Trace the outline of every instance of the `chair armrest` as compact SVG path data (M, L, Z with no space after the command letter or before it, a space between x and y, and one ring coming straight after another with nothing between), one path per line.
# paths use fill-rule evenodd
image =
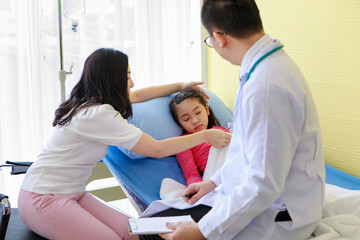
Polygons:
M2 206L2 213L0 229L0 240L5 239L5 235L7 230L8 225L11 212L11 206L9 201L8 196L5 195L0 193L0 202Z
M0 203L2 204L3 208L2 212L4 213L1 215L10 215L11 209L10 200L9 202L8 196L4 195L5 194L0 193Z

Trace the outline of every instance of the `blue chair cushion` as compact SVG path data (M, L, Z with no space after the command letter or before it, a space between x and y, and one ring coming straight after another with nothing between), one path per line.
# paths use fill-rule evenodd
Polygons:
M183 184L187 184L182 171L175 156L166 157L157 159L158 158L150 158L150 157L138 159L135 161L126 156L120 149L114 146L110 146L107 154L103 160L117 180L119 181L123 188L133 199L143 212L152 201L160 199L159 193L162 179L167 178L171 178Z
M169 108L170 102L175 95L173 94L168 96L154 99L145 102L133 104L133 117L129 121L144 132L156 139L159 140L182 135L182 130L180 126L178 126L172 117ZM228 123L232 121L232 111L213 93L207 89L204 90L210 95L209 105L222 126L224 127L228 127ZM146 156L133 152L121 146L117 147L127 156L131 159L139 159L146 158Z
M171 156L158 159L144 156L133 152L120 146L110 146L107 154L103 160L117 180L119 181L123 189L136 203L142 211L152 202L160 199L159 193L162 179L166 178L171 178L181 183L186 184L183 173L175 156ZM169 109L170 100L174 97L174 94L169 96L158 98L142 103L133 104L133 118L128 121L139 128L143 131L158 140L182 135L182 129L176 124L171 115ZM232 111L213 93L209 90L205 89L210 97L209 101L209 105L222 126L227 127L228 123L232 121Z

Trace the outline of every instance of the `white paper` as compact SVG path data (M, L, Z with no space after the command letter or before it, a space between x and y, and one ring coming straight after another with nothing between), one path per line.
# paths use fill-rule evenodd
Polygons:
M166 223L173 222L178 222L182 221L189 222L194 222L190 215L184 215L186 216L164 217L142 218L134 219L130 219L128 220L129 224L129 229L130 233L134 235L141 234L156 234L173 232L174 230L170 229L166 227Z

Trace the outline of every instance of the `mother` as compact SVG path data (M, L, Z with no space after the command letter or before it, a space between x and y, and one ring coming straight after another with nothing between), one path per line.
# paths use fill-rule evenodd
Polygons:
M211 129L194 134L157 141L126 121L132 116L131 103L143 101L178 91L185 87L198 87L196 83L184 84L180 83L147 88L130 93L130 89L135 85L131 78L127 55L117 50L111 49L98 49L87 58L81 78L72 91L70 98L57 109L53 123L54 129L52 136L34 163L29 169L22 184L18 201L19 213L25 224L36 233L47 238L54 239L134 239L138 236L129 236L127 225L128 216L113 209L98 200L85 190L85 183L96 163L106 155L109 145L119 145L141 154L153 157L161 157L175 154L205 142L209 142L213 145L219 147L226 146L230 140L230 135L220 130Z

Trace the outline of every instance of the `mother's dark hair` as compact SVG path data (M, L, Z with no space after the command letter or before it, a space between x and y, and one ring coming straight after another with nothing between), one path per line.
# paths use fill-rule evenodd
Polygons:
M130 100L128 94L128 80L127 76L128 68L128 59L127 55L117 50L109 48L102 48L95 51L89 56L85 62L83 71L80 79L73 89L69 99L60 105L58 109L55 112L55 117L53 122L53 126L59 125L63 125L71 121L72 117L82 109L93 105L106 104L110 105L122 115L122 117L126 119L132 116L132 109Z

